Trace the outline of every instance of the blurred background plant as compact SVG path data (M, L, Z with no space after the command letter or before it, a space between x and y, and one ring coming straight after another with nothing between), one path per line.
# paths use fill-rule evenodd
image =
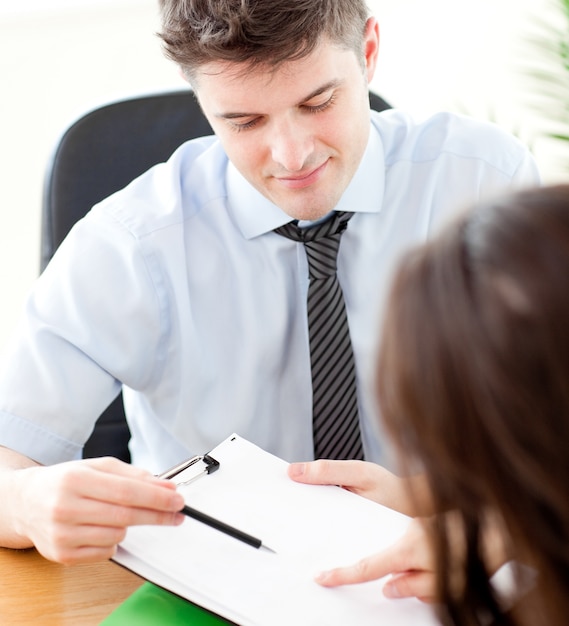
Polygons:
M562 173L569 176L569 0L550 0L552 10L542 15L536 15L528 35L528 42L535 54L523 61L530 89L527 95L527 104L538 117L539 122L536 131L549 141L551 147L555 152L558 164Z
M516 37L503 43L503 54L510 58L509 71L503 76L505 83L498 85L489 84L485 92L488 96L474 107L471 99L460 99L455 101L454 110L498 124L516 136L530 148L536 157L545 183L569 182L569 0L544 0L541 6L532 9L520 19Z

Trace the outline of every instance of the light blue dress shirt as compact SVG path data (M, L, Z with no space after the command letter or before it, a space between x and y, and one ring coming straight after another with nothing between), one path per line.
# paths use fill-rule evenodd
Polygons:
M0 374L0 442L46 464L78 457L98 415L123 388L130 429L133 462L157 473L191 454L207 452L233 431L289 461L312 459L311 384L306 308L308 269L303 246L270 231L291 219L251 187L228 160L217 139L210 137L187 142L166 163L157 166L97 206L75 226L32 291L21 324L5 356ZM346 302L356 362L360 416L366 459L389 464L389 446L382 434L374 396L373 377L384 300L394 266L403 250L430 237L450 216L484 196L540 182L535 164L526 148L494 126L443 113L417 125L401 111L372 114L369 141L362 162L336 209L355 212L341 243L337 267Z

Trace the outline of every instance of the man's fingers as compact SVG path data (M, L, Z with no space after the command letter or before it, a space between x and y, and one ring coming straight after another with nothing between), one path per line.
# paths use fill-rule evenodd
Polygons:
M68 550L76 550L83 547L90 546L96 548L104 548L118 544L123 540L126 534L126 528L84 524L82 525L73 527L73 535L71 536L68 527L61 526L56 528L48 535L54 544ZM67 530L67 536L63 535Z
M161 511L175 512L180 510L184 504L183 496L173 488L159 483L152 484L148 481L109 475L109 477L99 481L95 479L90 482L88 490L83 490L81 494L83 498L107 502L123 506Z
M171 481L156 478L147 472L111 458L102 458L76 463L69 466L67 471L60 476L62 493L67 494L74 493L83 499L110 503L123 506L171 512L179 511L184 504L182 495L176 492L176 485Z
M117 544L103 547L90 546L86 546L78 548L68 549L57 546L46 546L40 545L36 547L39 553L47 559L59 563L66 565L74 565L82 563L97 562L107 560L113 557L117 550Z
M181 507L170 510L162 510L154 508L123 505L89 499L83 499L77 505L77 513L69 518L77 525L95 526L113 528L124 528L134 525L178 525L185 518L178 512Z
M114 555L117 544L121 542L126 535L128 525L147 524L175 525L180 524L185 520L184 516L178 513L170 513L142 510L109 505L98 507L94 523L71 524L45 524L41 535L35 538L36 547L48 559L67 564L107 559Z

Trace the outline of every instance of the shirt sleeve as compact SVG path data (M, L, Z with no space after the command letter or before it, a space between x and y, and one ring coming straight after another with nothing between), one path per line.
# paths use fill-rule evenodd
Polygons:
M103 210L94 210L75 226L37 282L28 299L22 320L8 347L0 367L0 443L45 464L77 458L99 415L118 394L123 383L134 388L143 388L159 372L165 327L164 292L160 294L141 241Z

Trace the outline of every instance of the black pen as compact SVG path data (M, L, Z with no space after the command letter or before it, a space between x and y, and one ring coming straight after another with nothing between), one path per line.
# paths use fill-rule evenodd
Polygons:
M187 505L185 505L180 512L187 516L205 524L217 530L243 542L257 549L263 548L271 552L275 551L263 544L261 540L206 514Z

